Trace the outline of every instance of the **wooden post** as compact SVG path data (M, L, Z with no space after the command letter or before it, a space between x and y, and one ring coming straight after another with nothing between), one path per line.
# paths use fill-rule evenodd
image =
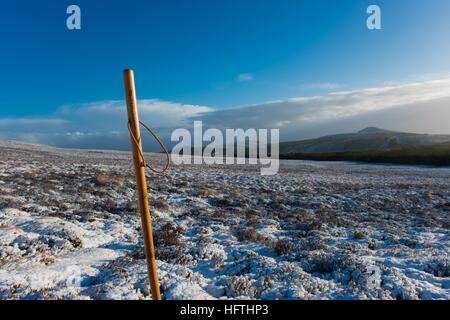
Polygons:
M138 147L142 152L142 147L138 114L133 70L127 69L123 71L126 94L127 109L130 126L130 134L135 171L136 175L138 199L142 225L142 230L144 238L145 252L148 268L148 273L152 296L156 300L161 300L160 291L156 268L155 250L153 240L151 220L149 208L147 186L145 172L144 160L139 152ZM139 145L136 145L131 134L133 134Z

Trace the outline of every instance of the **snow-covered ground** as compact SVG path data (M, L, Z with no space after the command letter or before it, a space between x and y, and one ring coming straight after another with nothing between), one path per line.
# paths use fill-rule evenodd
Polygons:
M257 166L192 166L174 167L165 175L148 174L160 282L165 299L450 299L449 219L450 205L450 168L438 168L293 161L282 163L280 172L277 176L261 177ZM0 142L0 299L149 299L146 266L140 232L140 219L137 211L131 158L128 153L55 149L12 142ZM154 162L160 155L148 155Z

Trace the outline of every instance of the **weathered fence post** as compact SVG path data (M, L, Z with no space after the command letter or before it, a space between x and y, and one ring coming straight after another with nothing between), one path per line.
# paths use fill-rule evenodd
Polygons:
M136 176L138 197L142 226L142 230L144 238L145 252L148 268L148 273L152 296L156 301L161 299L156 267L155 251L154 247L151 220L149 208L147 186L145 172L145 163L143 156L139 122L133 70L127 68L124 72L124 78L129 126L133 157ZM137 142L134 141L133 136Z

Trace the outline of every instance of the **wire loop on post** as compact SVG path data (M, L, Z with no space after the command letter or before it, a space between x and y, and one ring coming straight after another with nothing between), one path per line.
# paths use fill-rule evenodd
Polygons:
M169 153L167 149L163 143L156 134L151 128L141 121L139 121L139 124L143 126L154 138L159 144L163 150L165 154L166 159L166 163L163 169L158 169L153 167L146 162L144 158L143 152L139 143L132 131L131 125L131 121L128 121L128 129L132 138L143 161L142 160L141 166L149 168L149 169L155 173L161 174L168 170L170 166L170 158Z

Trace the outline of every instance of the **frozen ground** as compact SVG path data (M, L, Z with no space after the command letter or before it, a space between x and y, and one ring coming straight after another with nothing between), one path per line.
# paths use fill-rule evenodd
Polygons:
M160 176L149 174L160 283L165 299L450 299L449 223L450 201L450 169L353 164L349 163L321 163L297 161L282 163L280 174L270 177L261 177L256 166L196 166L174 167L168 174ZM140 233L140 220L136 210L133 173L129 154L118 152L99 152L55 149L0 141L0 299L149 299L146 268ZM160 156L149 155L149 160Z

